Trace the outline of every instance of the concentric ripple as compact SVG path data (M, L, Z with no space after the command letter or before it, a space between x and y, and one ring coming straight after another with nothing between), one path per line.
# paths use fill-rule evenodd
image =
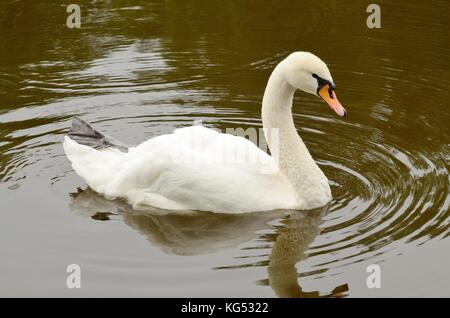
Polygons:
M296 122L299 132L328 178L332 188L333 199L320 224L320 233L309 246L299 246L300 250L304 249L306 256L298 257L297 261L308 259L310 270L299 274L301 277L312 276L322 277L323 273L331 275L340 273L345 266L374 258L383 261L389 252L400 253L404 244L421 245L432 239L441 239L449 235L449 178L446 164L450 148L444 147L436 152L420 152L415 149L407 149L397 137L367 126L350 122L345 123L329 117L323 118L305 115L296 115ZM275 226L275 236L262 237L264 241L274 242L263 247L269 249L268 253L253 255L257 259L256 263L248 262L248 257L243 257L244 263L220 267L224 269L240 268L250 266L269 265L265 262L261 263L261 258L266 259L277 245L276 238L280 233ZM296 228L299 223L280 219L288 229ZM253 121L242 121L240 125L254 125ZM330 135L329 131L339 131L339 135ZM312 229L304 229L306 234ZM260 249L259 244L253 248Z
M450 50L448 43L448 5L443 0L431 5L425 2L403 4L379 0L384 11L382 30L367 29L364 22L365 8L359 4L317 6L316 1L275 1L264 7L257 0L244 5L234 2L137 1L136 5L124 6L120 3L79 0L84 9L81 30L70 30L64 27L65 9L51 1L30 2L8 1L1 7L0 22L3 49L0 54L0 197L2 204L3 246L5 262L0 265L0 271L10 270L17 277L4 286L16 290L25 273L43 272L42 279L35 286L62 286L57 275L46 267L55 255L84 260L101 292L110 290L114 269L135 274L136 284L122 283L124 293L139 289L145 293L151 288L158 297L165 291L169 297L188 287L204 297L217 290L219 296L235 296L238 290L248 297L250 288L270 285L277 296L343 296L349 287L342 284L314 292L304 292L298 285L298 277L322 282L332 278L356 277L354 265L388 262L412 247L422 250L449 237L449 173L450 145L449 124ZM328 178L334 198L328 206L316 211L277 211L238 215L199 214L178 216L133 211L123 201L109 201L89 190L72 170L60 144L74 115L90 122L99 130L131 145L201 120L204 126L217 128L225 132L227 128L261 128L261 100L270 72L281 59L294 50L311 50L327 62L337 86L336 92L349 114L345 120L336 117L318 97L298 92L293 105L294 120L300 136ZM102 248L95 249L99 236L109 240ZM253 295L272 296L261 287ZM127 246L122 250L110 243L119 241ZM436 277L448 276L444 267ZM142 234L150 244L140 244ZM37 252L36 262L28 256ZM219 293L223 285L229 286L225 292Z
M448 235L449 198L448 193L449 188L448 173L445 163L445 154L427 153L417 153L403 149L400 142L393 136L384 136L382 143L360 138L358 136L367 134L372 128L358 126L359 135L351 137L355 127L341 129L342 137L346 140L359 139L352 144L351 151L353 155L349 158L343 157L334 161L326 160L322 161L325 172L330 178L333 186L334 202L323 226L321 235L330 239L321 240L319 244L311 246L310 256L321 255L344 251L345 257L326 261L315 266L339 267L346 264L360 261L384 252L404 242L409 243L422 244L431 239Z

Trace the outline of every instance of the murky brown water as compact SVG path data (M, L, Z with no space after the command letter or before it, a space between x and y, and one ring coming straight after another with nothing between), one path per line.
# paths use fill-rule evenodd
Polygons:
M82 29L72 31L65 26L66 6L55 1L5 1L0 4L0 296L237 296L450 296L449 183L450 16L447 1L396 3L378 0L382 10L382 29L368 29L365 24L367 3L326 1L132 1L76 1L82 8ZM61 140L75 114L93 123L99 129L132 145L201 119L207 127L261 127L260 104L266 81L273 67L290 52L297 50L310 50L329 63L340 98L350 114L345 120L338 119L317 97L298 94L295 103L295 120L300 134L332 184L334 198L329 207L319 211L291 213L282 212L229 215L202 213L191 215L158 215L132 211L125 203L106 200L87 189L81 179L75 175L63 153ZM82 270L82 289L66 289L66 265L78 263ZM381 264L381 289L366 288L367 266L374 263Z

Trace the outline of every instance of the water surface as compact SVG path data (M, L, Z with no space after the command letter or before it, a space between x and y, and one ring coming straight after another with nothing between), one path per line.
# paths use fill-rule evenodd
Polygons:
M366 3L343 3L336 1L144 1L78 1L82 11L82 29L66 28L66 5L57 1L7 1L0 4L0 236L0 296L279 296L283 297L352 296L450 296L449 258L449 158L450 16L446 1L397 3L378 1L382 9L382 29L366 28ZM265 84L275 64L296 49L314 52L328 63L337 86L337 94L350 115L342 121L316 97L297 93L294 104L294 119L300 135L330 181L334 198L328 207L314 211L256 213L237 215L198 213L186 215L165 215L132 211L124 202L106 200L88 189L71 168L60 144L73 116L79 116L93 123L99 130L132 145L201 120L204 126L218 128L261 128L260 106ZM75 290L66 288L66 265L78 263L82 270L82 288ZM374 290L366 287L367 265L381 264L382 288Z

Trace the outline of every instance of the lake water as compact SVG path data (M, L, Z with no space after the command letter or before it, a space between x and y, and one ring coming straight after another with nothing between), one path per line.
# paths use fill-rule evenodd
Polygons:
M0 6L0 296L190 296L260 297L365 296L450 296L449 184L450 12L446 1L377 2L381 8L381 29L369 29L366 24L368 2L314 1L95 1L79 0L82 20L81 29L66 28L66 4L58 1L5 1ZM334 198L328 207L317 211L255 213L232 215L205 213L163 215L134 211L122 201L109 201L91 191L72 169L60 145L74 115L84 118L101 131L131 145L201 120L204 126L225 129L230 127L261 128L260 107L265 85L272 68L292 51L309 50L327 62L337 86L337 94L348 112L348 118L340 119L316 97L297 92L293 112L298 131L331 183ZM67 289L67 265L78 264L81 269L81 289ZM370 264L380 264L382 288L370 289L366 284Z

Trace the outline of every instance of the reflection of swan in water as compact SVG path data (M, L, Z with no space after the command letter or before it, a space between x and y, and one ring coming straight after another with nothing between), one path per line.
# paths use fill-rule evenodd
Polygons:
M249 241L259 236L254 232L272 228L266 223L284 216L282 212L271 212L263 213L257 212L238 214L223 214L208 212L175 213L157 209L135 211L125 201L113 200L107 200L90 189L73 194L70 209L77 214L83 214L94 219L107 220L111 214L120 214L124 222L147 237L150 243L169 254L186 255L210 254L223 249L235 247L242 243Z
M268 272L270 285L279 297L320 297L319 291L309 292L303 292L298 282L298 275L296 267L297 263L306 258L305 252L309 246L320 232L321 217L326 211L321 210L315 211L310 211L303 213L292 213L289 218L284 219L281 221L284 226L277 229L277 234L269 258ZM346 296L348 289L347 283L335 288L331 293L321 296L336 297Z
M319 226L323 215L328 211L327 207L306 212L281 210L268 212L256 212L240 214L222 214L203 212L196 212L176 214L154 209L147 211L134 211L126 202L108 200L89 189L73 193L70 207L73 212L86 215L98 220L108 220L111 214L120 214L124 222L147 237L151 244L170 254L183 255L193 255L213 253L223 249L235 247L242 243L260 238L273 243L268 264L268 282L277 295L281 297L320 297L319 292L303 292L298 283L298 275L295 265L300 261L306 258L305 252L320 232ZM335 297L344 296L348 288L346 284L334 289L328 296ZM275 228L275 235L256 234L261 231L266 232ZM275 227L269 223L278 221ZM230 269L234 267L219 267Z

